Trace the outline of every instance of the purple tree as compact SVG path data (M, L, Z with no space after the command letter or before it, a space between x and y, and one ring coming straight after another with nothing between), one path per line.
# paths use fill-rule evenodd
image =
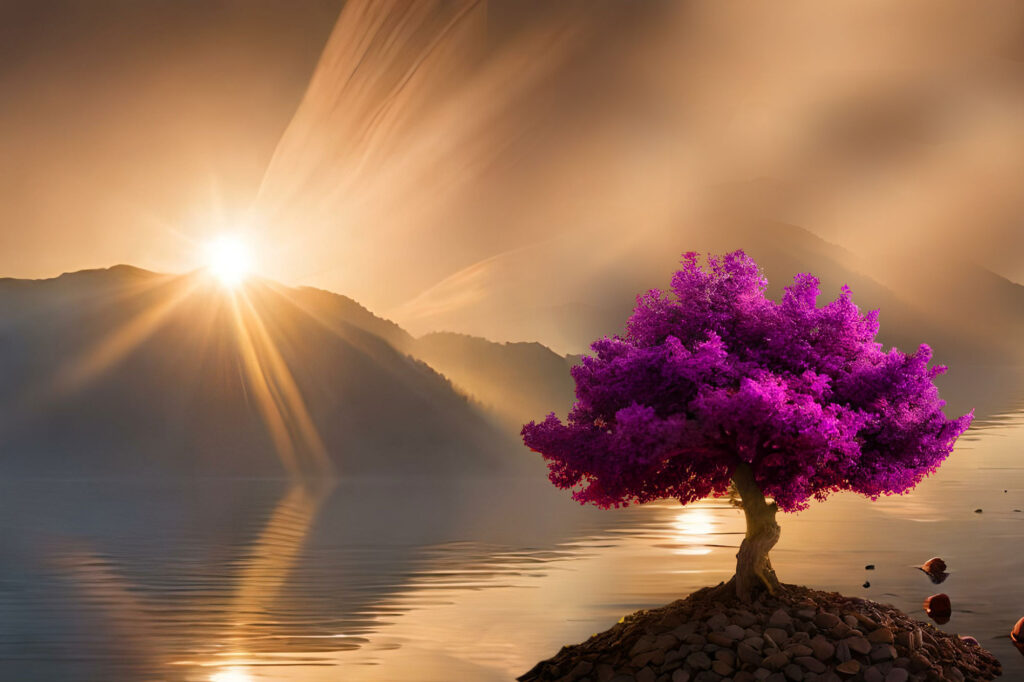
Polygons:
M941 464L972 420L973 413L947 420L933 380L945 367L927 367L932 353L926 344L909 356L894 348L885 352L875 338L878 330L877 311L861 315L846 286L837 300L818 308L818 279L810 274L797 275L779 303L766 297L767 282L754 261L740 250L720 258L708 257L707 269L701 267L696 253L687 253L672 280L670 294L654 289L639 297L623 337L603 338L591 344L594 353L573 369L577 399L564 425L553 413L540 423L531 422L521 430L526 445L545 456L553 484L573 491L574 500L607 508L671 497L685 504L710 496L726 495L733 484L746 516L746 535L737 554L736 574L726 587L744 600L762 585L774 593L781 589L768 555L781 535L775 512L803 510L812 497L823 501L832 491L851 490L871 498L908 491Z

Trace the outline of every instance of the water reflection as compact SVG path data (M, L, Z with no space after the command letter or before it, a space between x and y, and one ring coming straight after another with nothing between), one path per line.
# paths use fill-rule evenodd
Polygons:
M714 515L708 507L704 506L693 505L684 507L676 514L672 525L676 533L675 539L679 546L673 548L673 553L680 555L703 555L711 553L712 548L703 544L706 539L714 534L718 524Z
M210 682L252 682L253 679L249 673L241 668L232 667L219 671L210 676Z
M722 500L682 508L670 502L607 512L580 507L540 479L503 481L357 480L326 486L285 486L273 481L119 482L0 482L0 679L156 679L193 682L257 682L261 680L383 680L508 680L562 645L602 630L630 610L661 604L729 577L743 529L742 513ZM972 635L1001 655L1009 677L1024 675L1021 659L1005 635L1017 618L1014 597L1024 592L1017 550L1024 535L1024 482L1019 453L1024 444L1024 413L997 415L979 426L939 472L910 494L872 502L847 494L782 519L783 535L773 560L784 580L889 602L924 620L923 600L934 588L917 566L935 554L947 560L950 576L943 586L955 605L947 630ZM876 565L863 589L865 564Z

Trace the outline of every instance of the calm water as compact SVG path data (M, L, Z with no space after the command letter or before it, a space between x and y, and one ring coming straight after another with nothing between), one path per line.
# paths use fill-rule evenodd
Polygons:
M269 680L510 680L559 648L605 628L633 609L661 604L728 577L742 530L741 512L714 502L686 508L665 504L607 512L580 508L543 481L468 481L445 485L424 481L346 481L328 489L291 488L268 481L166 483L92 481L0 482L0 680L188 680L222 682ZM922 598L941 589L951 596L956 614L944 630L974 635L1002 658L1008 679L1024 679L1024 661L1005 635L1024 610L1024 511L1024 441L1024 411L1011 411L976 425L941 471L909 495L872 502L846 494L783 519L783 538L773 557L782 579L892 603L923 620ZM935 554L945 557L952 574L940 588L912 567Z

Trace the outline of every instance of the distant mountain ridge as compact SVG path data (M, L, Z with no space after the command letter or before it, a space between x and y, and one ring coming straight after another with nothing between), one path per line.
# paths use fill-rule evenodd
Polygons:
M0 473L6 474L83 475L200 474L274 476L287 472L353 474L460 474L517 470L526 459L520 444L441 375L408 352L416 341L393 323L376 316L347 297L309 288L293 289L262 280L251 280L235 298L203 273L164 275L126 266L82 271L46 280L0 280Z

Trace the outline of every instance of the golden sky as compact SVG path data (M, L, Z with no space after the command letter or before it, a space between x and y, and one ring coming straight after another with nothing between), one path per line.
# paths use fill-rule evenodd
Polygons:
M200 265L197 244L223 231L244 232L253 240L261 272L291 284L309 284L345 293L418 333L446 328L502 339L539 339L568 351L590 334L591 309L665 283L680 250L755 247L766 241L841 278L854 271L924 307L940 285L951 306L998 294L991 316L1019 297L1010 282L1024 282L1024 193L1024 8L1015 3L890 2L785 2L741 9L720 3L450 1L244 2L121 1L85 12L85 3L9 2L3 5L0 128L0 274L34 277L124 261L155 270L184 271ZM791 224L839 248L828 263L812 253L822 248L795 232L784 245L764 225ZM964 274L948 275L950 261L991 271Z

